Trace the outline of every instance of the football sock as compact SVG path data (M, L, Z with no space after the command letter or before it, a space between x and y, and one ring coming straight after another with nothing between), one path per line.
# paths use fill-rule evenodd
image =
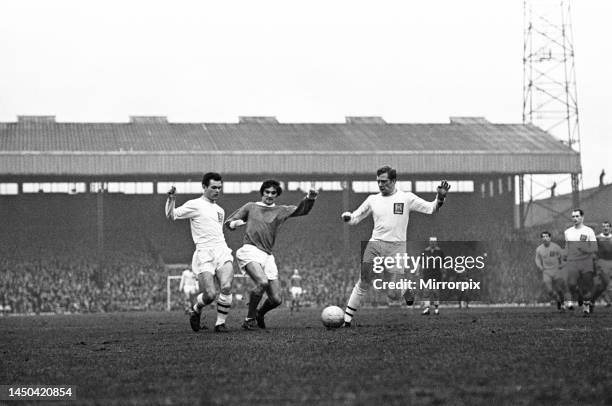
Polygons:
M229 310L231 307L232 299L232 295L227 295L220 293L217 300L217 319L215 325L224 324L226 320Z
M194 311L198 312L207 304L204 302L203 293L200 293L197 297L196 303L194 304L193 309Z
M257 308L262 298L263 294L264 293L259 293L255 291L251 291L249 300L248 309L247 319L254 319L256 316L257 312Z
M359 306L362 299L367 291L363 289L359 286L359 281L353 289L346 307L345 311L344 320L349 323L351 322Z
M268 298L263 304L261 308L259 309L259 313L260 315L264 315L271 310L277 307L281 303L274 303Z

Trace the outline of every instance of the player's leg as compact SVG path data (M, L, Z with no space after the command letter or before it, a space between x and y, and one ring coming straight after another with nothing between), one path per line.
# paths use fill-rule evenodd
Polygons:
M264 289L267 295L267 299L262 305L257 312L256 321L259 328L265 329L266 327L264 318L266 313L282 304L282 298L280 281L278 279L278 271L273 254L268 256L263 266L263 270L267 281L267 283Z
M585 316L589 315L591 313L593 304L592 302L594 286L594 272L592 260L587 260L580 263L580 282L579 284L583 299L583 312Z
M566 286L565 279L561 278L559 274L557 273L552 276L552 285L554 297L557 302L557 306L558 310L565 310L566 290L567 290Z
M373 280L373 262L367 262L363 261L361 265L359 281L355 285L350 296L345 310L345 314L344 318L346 327L350 327L352 320L358 309Z
M600 295L606 304L606 306L610 306L612 302L612 296L611 294L612 284L610 284L610 278L612 275L612 261L599 259L597 262L597 271L600 276L602 283L602 288L603 290Z
M290 289L291 299L290 310L292 314L295 306L297 301L295 287L291 287Z
M200 318L202 309L207 305L213 302L216 295L216 291L213 272L204 271L196 274L198 282L200 288L200 292L197 296L196 301L190 313L190 324L193 331L199 331L201 328L201 323Z
M249 262L244 269L256 286L250 291L249 296L248 311L247 316L243 324L243 328L248 329L254 329L256 326L255 321L257 314L257 309L264 293L268 286L268 280L260 263L256 262Z
M231 290L233 278L233 262L227 260L221 267L216 270L216 275L219 285L219 295L217 299L217 319L215 325L215 332L223 332L227 331L225 327L226 319L232 304L232 294Z
M302 288L300 287L299 286L296 290L295 299L296 307L296 311L299 312L300 310L300 300L302 292Z
M550 272L546 271L544 271L542 275L542 281L546 298L549 304L551 300L556 299L555 290L554 292L553 283L553 276ZM560 309L560 305L558 301L557 300L557 304Z
M189 290L185 288L183 291L184 297L184 304L185 312L188 313L191 309L194 303L192 300L192 295L190 294L190 290Z
M266 328L265 321L265 315L271 310L279 306L282 302L281 288L280 283L278 279L268 280L268 284L266 290L267 298L259 309L257 313L256 319L258 327L264 329Z
M573 262L567 262L565 266L567 277L567 286L570 293L571 299L570 307L573 307L574 302L581 300L581 295L579 286L578 281L579 283L580 273L576 267Z
M430 295L430 299L433 301L434 311L434 315L439 315L440 309L439 311L440 300L441 294L439 289L433 289L429 291ZM436 274L436 280L441 281L441 274L437 273Z

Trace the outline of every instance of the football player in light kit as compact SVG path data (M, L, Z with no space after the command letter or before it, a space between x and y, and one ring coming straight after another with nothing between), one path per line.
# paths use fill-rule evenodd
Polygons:
M536 266L542 273L542 279L548 297L555 300L557 304L557 309L561 311L565 309L564 300L569 298L565 281L565 273L561 268L563 252L559 245L551 241L551 233L544 230L541 234L542 244L536 248L535 259Z
M293 312L295 306L296 311L299 311L300 303L300 299L303 292L301 285L301 281L302 277L299 274L298 269L294 269L293 274L290 279L290 292L292 297L291 306L291 312Z
M353 289L345 310L345 327L349 327L362 299L373 282L375 258L393 257L406 254L406 237L410 210L428 214L436 213L444 202L450 186L447 181L442 181L437 190L437 196L434 201L428 202L409 192L404 192L396 188L397 175L396 170L387 165L377 169L377 181L380 193L368 196L358 209L352 213L347 211L341 215L342 220L351 225L355 225L371 215L374 221L374 226L371 238L364 250L360 273L360 279ZM388 269L387 277L394 281L404 274L404 269ZM404 294L405 290L394 289L386 292L390 299L397 300Z
M583 313L585 317L590 315L592 305L594 269L593 264L593 254L597 252L597 242L594 230L583 224L584 220L584 212L580 209L574 209L572 212L572 219L574 226L569 228L564 232L566 244L566 248L567 261L565 265L568 287L574 299L583 300Z
M186 312L189 313L196 300L199 289L197 279L195 275L191 270L192 269L187 268L182 272L179 289L184 293L185 303L189 305L186 306Z
M231 287L233 278L233 259L231 251L227 245L223 233L224 211L216 202L221 193L223 184L222 177L218 173L210 172L204 175L202 180L203 194L200 198L190 200L179 207L175 207L176 195L176 190L173 186L168 193L165 211L168 218L172 220L189 219L192 237L196 247L192 260L192 269L197 278L200 292L190 312L190 324L193 331L199 331L201 327L201 311L204 306L213 302L217 294L215 283L215 277L218 282L220 291L217 300L217 317L214 332L228 332L225 323L232 301Z
M441 267L442 261L437 262L434 260L429 260L422 264L420 268L421 278L425 280L433 279L437 281L442 281L443 279L442 271ZM438 289L426 289L423 293L425 298L424 303L424 309L421 315L430 315L430 309L431 303L433 300L434 308L434 315L439 315L440 293ZM444 254L440 247L439 248L437 237L431 236L429 239L429 244L422 253L422 258L444 258Z
M260 187L261 201L257 202L249 202L230 215L225 223L232 231L246 224L246 228L243 241L244 245L236 251L236 255L240 268L245 270L257 286L250 292L248 314L242 326L247 330L253 330L257 328L265 329L265 314L282 303L281 288L278 278L278 271L272 251L279 227L289 218L307 215L313 206L319 192L311 189L307 195L297 206L289 205L276 205L275 202L282 192L281 184L275 180L265 180ZM259 309L257 307L265 291L268 297Z

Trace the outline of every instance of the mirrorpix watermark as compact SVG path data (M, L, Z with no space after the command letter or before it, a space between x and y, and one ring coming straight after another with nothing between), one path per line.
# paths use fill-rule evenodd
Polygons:
M377 278L372 283L374 288L380 290L396 289L404 291L407 290L455 290L463 292L469 290L481 290L481 281L476 281L470 278L468 281L438 281L435 279L427 279L419 278L418 282L414 280L403 278L396 281L384 281L383 279Z
M428 242L416 242L388 243L377 241L365 242L362 246L362 259L364 263L370 263L374 277L372 281L373 287L378 290L419 290L425 292L447 292L440 297L452 300L455 296L452 292L480 291L483 287L482 282L488 259L487 248L483 243L475 241L438 241L435 237L431 237Z

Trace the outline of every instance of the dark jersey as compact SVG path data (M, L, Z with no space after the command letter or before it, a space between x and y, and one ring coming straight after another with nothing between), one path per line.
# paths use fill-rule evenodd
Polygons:
M434 247L429 246L422 252L422 261L423 261L421 274L423 279L434 279L440 280L442 277L442 265L444 258L444 253L438 246Z
M230 215L224 224L228 225L232 221L240 219L246 222L246 229L242 243L253 245L266 253L271 254L279 226L285 222L288 218L300 216L308 214L314 205L314 200L305 198L300 202L298 206L290 205L275 205L269 206L259 202L249 202Z
M598 258L606 260L612 260L612 234L607 235L607 236L601 233L596 237L598 244Z

